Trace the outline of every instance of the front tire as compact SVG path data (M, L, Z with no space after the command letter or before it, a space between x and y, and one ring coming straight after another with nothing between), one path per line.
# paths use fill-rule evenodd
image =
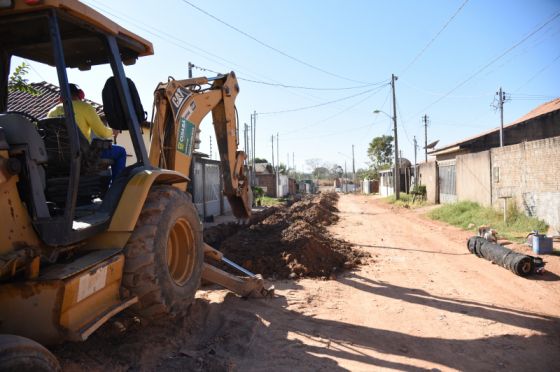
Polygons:
M124 249L125 259L123 286L133 295L138 296L139 302L131 308L144 318L155 319L168 315L175 316L184 314L193 300L200 283L203 265L203 249L202 226L196 210L188 194L172 186L154 186L149 192L133 233Z
M62 370L55 356L44 347L38 343L34 341L20 336L4 334L0 336L0 371L35 372L53 372Z

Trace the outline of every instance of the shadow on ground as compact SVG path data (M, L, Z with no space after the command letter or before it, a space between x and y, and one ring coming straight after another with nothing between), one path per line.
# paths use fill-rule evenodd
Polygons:
M109 330L100 331L83 344L64 344L54 350L68 370L86 367L90 370L208 370L215 371L228 370L247 371L256 370L339 371L344 370L334 358L366 364L372 368L386 368L411 371L421 371L416 361L422 361L424 365L466 370L558 370L560 366L560 332L559 319L514 309L432 295L425 291L400 287L352 274L340 280L344 284L375 295L388 297L412 303L533 330L534 334L528 337L510 334L470 339L446 339L416 336L384 329L378 329L332 320L320 319L289 309L286 299L282 297L266 300L243 300L232 294L226 295L223 301L217 303L199 299L195 302L188 317L182 319L133 329L117 336ZM288 281L278 286L286 290L299 290L297 283ZM373 309L363 308L374 317Z

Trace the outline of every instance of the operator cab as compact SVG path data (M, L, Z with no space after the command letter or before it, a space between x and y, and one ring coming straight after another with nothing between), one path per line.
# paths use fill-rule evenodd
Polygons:
M150 167L130 89L122 65L134 64L138 57L153 54L151 43L124 29L87 6L76 1L48 0L38 1L12 0L0 2L0 105L0 151L8 151L8 170L18 175L18 193L26 207L35 229L43 242L51 246L74 244L107 229L113 212L128 179L138 172ZM111 144L103 141L89 141L83 136L75 121L66 69L73 67L87 72L95 65L110 64L117 98L125 123L120 123L118 129L129 131L137 162L124 170L108 190L109 174L106 169L110 164L100 158L100 152ZM8 112L8 91L12 57L18 57L52 66L56 69L65 116L60 118L34 118L34 106L19 112Z

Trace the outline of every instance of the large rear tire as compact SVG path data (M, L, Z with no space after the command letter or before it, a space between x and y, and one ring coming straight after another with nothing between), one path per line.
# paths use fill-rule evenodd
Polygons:
M0 371L35 372L53 372L62 370L55 356L44 347L35 341L20 336L12 335L0 335Z
M184 314L193 300L200 283L203 265L203 248L202 225L189 195L172 186L154 186L149 193L133 233L125 248L125 261L123 281L123 287L139 298L138 304L132 306L132 310L147 319L155 319L167 316L176 316Z

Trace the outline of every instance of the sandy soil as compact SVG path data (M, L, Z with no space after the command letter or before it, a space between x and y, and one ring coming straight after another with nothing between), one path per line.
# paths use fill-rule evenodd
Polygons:
M394 208L372 197L343 194L338 203L340 221L328 228L335 237L349 242L371 254L364 265L337 275L336 280L307 279L274 281L277 297L265 300L244 300L224 290L214 289L200 290L187 318L144 326L136 324L129 318L121 318L105 326L84 343L68 343L53 349L61 361L65 370L137 370L294 371L341 370L364 371L388 369L397 370L523 370L560 371L560 256L544 256L548 271L544 275L521 278L502 268L468 253L466 243L469 233L423 217L423 211Z

